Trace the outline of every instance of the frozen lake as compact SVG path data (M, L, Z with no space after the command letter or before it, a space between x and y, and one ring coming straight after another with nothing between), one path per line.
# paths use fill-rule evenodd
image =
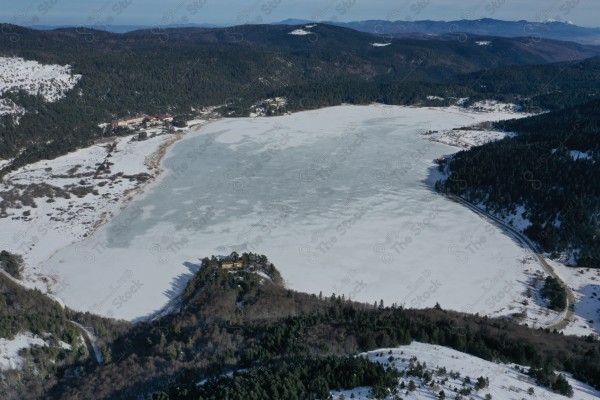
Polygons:
M428 307L438 302L445 308L490 314L506 314L524 289L525 276L522 269L523 250L494 226L480 219L475 213L431 191L435 178L433 159L456 149L424 140L418 133L432 129L449 129L487 120L514 118L514 114L465 112L457 108L438 109L372 106L341 106L280 117L229 119L212 123L175 144L164 161L167 170L162 179L88 239L57 252L43 268L59 278L55 294L73 308L131 320L151 314L179 293L204 256L249 251L266 254L281 272L289 288L328 296L334 293L360 301L403 304L407 307Z

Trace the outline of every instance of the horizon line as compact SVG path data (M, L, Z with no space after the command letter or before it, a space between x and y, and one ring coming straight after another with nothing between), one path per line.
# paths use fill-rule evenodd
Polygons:
M476 22L485 20L511 23L524 22L535 24L562 24L587 29L600 29L600 26L585 26L576 24L570 21L547 20L543 21L530 21L525 19L509 20L489 18L442 20L429 19L417 20L395 20L375 19L357 20L341 21L327 20L317 21L298 18L289 18L282 20L273 22L257 23L252 22L238 23L213 23L205 22L178 24L156 24L134 23L110 24L88 23L76 24L78 23L70 23L19 25L8 21L0 20L0 24L14 25L19 27L37 30L45 30L45 28L77 28L82 27L103 30L110 27L130 27L141 28L166 27L170 28L183 27L200 27L219 28L235 26L254 25L301 25L307 23L317 23L337 25L340 24L348 24L360 22L409 23L431 22L444 23L448 23L462 21ZM287 23L294 21L298 23Z

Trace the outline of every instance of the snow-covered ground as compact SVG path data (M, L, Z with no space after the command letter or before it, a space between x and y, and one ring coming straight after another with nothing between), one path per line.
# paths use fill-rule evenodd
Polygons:
M211 254L251 251L267 254L281 271L289 287L304 291L342 294L358 301L396 303L411 307L433 306L437 300L445 308L492 315L512 315L524 312L527 284L536 266L532 263L531 272L523 268L524 252L512 239L462 206L433 193L433 159L456 150L421 138L422 131L457 127L516 116L510 112L473 112L459 107L423 108L372 105L368 106L340 106L279 117L229 119L216 122L176 143L164 164L169 172L113 220L83 241L57 252L43 267L57 277L56 294L72 307L132 320L152 314L178 295L198 266L198 259Z
M423 135L428 140L466 149L508 137L513 137L515 134L511 132L505 132L492 129L491 123L484 123L450 129L444 129L424 132ZM489 100L474 102L464 109L468 112L495 113L500 113L504 114L503 119L509 119L522 118L530 115L529 114L519 113L517 105ZM444 99L436 96L428 96L427 100L442 100ZM460 99L458 103L463 103L468 99ZM487 121L496 121L492 119Z
M521 295L520 304L513 304L513 306L504 310L504 314L500 312L495 315L502 316L511 317L518 322L534 328L544 328L554 325L560 321L565 315L564 311L554 311L548 308L549 302L539 293L548 274L538 257L529 249L523 246L522 255L519 260L522 265L523 272L526 276L526 280L522 282L524 289ZM498 213L487 209L482 203L474 205L479 209L502 221L510 227L521 233L530 225L530 223L525 212L525 207L519 205L511 212ZM504 232L515 240L525 246L525 243L511 232ZM589 331L584 334L589 334ZM549 260L545 258L546 262Z
M37 288L45 292L50 288L52 293L58 294L69 285L69 279L64 279L57 283L55 270L44 268L44 262L57 251L90 235L101 225L120 212L141 188L161 172L159 161L168 146L179 138L181 134L161 134L158 128L148 130L149 139L142 141L132 141L138 134L122 137L83 149L52 160L42 161L26 166L8 174L0 185L0 249L23 255L25 263L24 281L27 286ZM98 167L103 164L109 168L102 170ZM115 143L117 147L109 152L109 148Z
M47 342L43 339L37 336L34 336L30 333L20 333L11 340L0 338L0 370L15 369L21 369L23 360L20 355L20 351L26 348L29 348L33 346L48 346Z
M551 260L547 258L547 262L552 266L554 270L564 283L571 288L576 298L574 310L574 318L563 331L566 334L583 335L596 334L600 333L600 269L579 268L568 266L557 260Z
M592 156L588 150L588 152L584 152L573 150L570 151L570 156L575 160L591 160L592 158Z
M10 114L19 115L24 113L25 109L19 106L9 99L4 99L0 98L0 116Z
M424 136L429 140L449 145L466 149L487 143L500 140L506 137L511 137L515 134L512 133L493 130L463 129L451 129L453 130L438 131L430 133L425 133Z
M386 43L382 43L376 42L375 43L371 43L371 46L376 47L384 47L392 44L390 42Z
M519 106L511 103L504 103L494 100L483 100L472 103L467 108L472 111L487 112L502 112L517 113L519 110ZM527 116L522 114L518 117L523 118L521 117Z
M21 89L32 95L42 95L46 101L52 102L64 97L67 91L71 90L77 83L81 79L81 75L75 75L71 73L71 67L68 65L63 66L54 64L46 65L41 64L35 61L25 60L19 57L0 57L0 95L8 91L13 91Z
M596 269L584 268L576 268L572 256L562 256L556 260L552 259L550 254L543 254L544 261L573 292L575 298L574 312L567 325L560 331L566 334L581 335L600 334L600 276L600 271ZM532 327L545 327L557 323L564 313L553 311L547 308L548 301L539 294L548 273L539 264L539 260L529 251L524 251L523 266L528 276L524 301L528 302L526 309L527 313L519 318L520 322ZM524 230L531 225L524 205L516 205L514 210L510 212L497 212L487 209L483 203L478 203L476 207L501 220L510 227L523 234ZM553 221L556 226L561 221Z
M444 391L447 399L454 399L455 395L454 389L460 390L466 387L472 388L472 394L462 397L466 399L484 399L487 394L491 394L493 400L513 400L530 399L563 400L567 397L552 392L550 389L538 386L534 380L521 371L528 368L513 364L504 364L491 362L441 346L413 342L409 345L388 349L380 349L358 355L382 364L393 366L400 371L406 373L402 380L407 388L411 379L416 385L416 391L410 391L398 388L400 397L406 400L431 399L438 399L440 391ZM596 399L600 397L600 392L589 386L572 378L569 374L563 373L565 377L573 388L574 394L573 399L581 400ZM370 388L365 387L349 390L332 392L334 400L343 398L370 399ZM429 371L433 375L434 385L424 384L423 379L407 374L411 364L416 366L417 362L421 364L426 363L425 371ZM488 386L475 392L473 387L479 377L487 378L489 382ZM470 379L471 383L463 384L466 377ZM391 395L386 399L394 399Z
M287 34L294 35L299 35L297 36L307 35L311 34L311 32L307 30L303 29L296 29L292 31Z

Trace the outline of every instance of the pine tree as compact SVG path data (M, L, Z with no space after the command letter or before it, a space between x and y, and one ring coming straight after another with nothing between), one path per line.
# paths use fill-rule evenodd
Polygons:
M552 386L552 389L556 392L560 394L568 397L572 397L574 393L572 386L567 381L562 374L559 374L556 380Z
M415 391L417 388L415 382L412 380L409 381L408 390L411 391Z

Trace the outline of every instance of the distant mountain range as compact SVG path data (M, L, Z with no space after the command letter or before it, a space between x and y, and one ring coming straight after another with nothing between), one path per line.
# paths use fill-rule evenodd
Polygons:
M224 27L224 25L206 24L193 24L163 25L159 26L155 25L101 25L94 24L90 25L42 25L28 26L28 28L39 30L50 30L70 28L91 29L120 34L127 33L139 30L156 29L188 28L211 28Z
M424 37L432 35L458 34L462 33L485 36L516 37L529 37L577 42L583 44L600 45L600 28L590 28L578 26L568 22L550 21L540 22L533 22L524 20L514 21L506 21L488 18L473 20L439 21L426 20L418 21L403 21L375 20L344 22L328 21L318 22L341 26L368 33L398 37ZM90 28L104 30L114 33L125 33L138 30L154 28L150 25L106 25L104 26L86 26ZM186 24L184 25L170 25L160 26L161 29L176 28L210 28L223 27L227 25L209 24ZM272 24L274 25L299 25L315 23L314 21L298 19L289 19ZM74 27L66 25L58 26L40 25L30 27L41 30L51 30L59 28Z
M579 42L585 44L600 45L600 28L591 28L581 27L570 23L554 21L538 22L532 22L523 20L517 21L507 21L486 18L475 20L437 21L426 20L420 21L398 21L376 20L345 22L327 22L335 25L347 27L359 31L383 35L391 35L395 37L418 34L429 35L457 34L463 33L486 36L515 37L525 37L529 36L538 38ZM299 20L286 20L281 23L294 25L298 24Z
M0 25L0 57L20 57L43 64L70 65L73 74L82 76L80 83L58 102L48 103L26 91L10 90L0 98L3 103L25 112L17 121L8 116L0 117L0 158L12 159L10 169L45 158L61 155L106 134L98 125L119 117L145 114L170 113L184 118L191 110L209 106L221 107L222 115L235 116L248 115L252 106L268 98L285 97L290 100L285 111L294 111L344 103L367 104L375 101L387 104L425 104L429 95L442 96L450 104L452 98L498 98L517 103L533 89L522 91L509 86L488 95L480 77L451 83L462 75L502 67L574 61L600 56L600 47L564 41L469 35L465 37L451 33L420 38L392 38L328 24L278 25L247 25L225 28L151 28L120 34L86 28L64 28L52 30L34 30L13 25ZM86 119L81 118L81 104L86 104ZM592 93L584 87L577 94L587 96ZM515 73L511 76L529 76Z

